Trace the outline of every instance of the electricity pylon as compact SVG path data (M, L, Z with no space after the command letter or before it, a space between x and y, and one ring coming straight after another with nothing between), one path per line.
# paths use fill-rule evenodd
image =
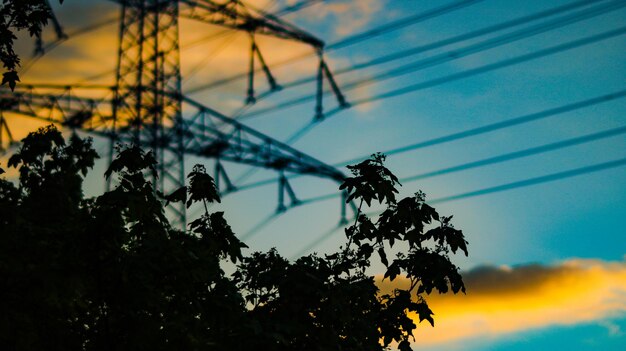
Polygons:
M153 179L157 189L165 194L185 185L184 159L187 154L215 159L214 177L221 190L232 192L237 190L230 180L222 161L226 161L279 171L277 212L287 210L286 194L292 206L299 202L285 174L305 174L341 182L344 177L341 171L255 130L184 95L181 86L179 31L179 18L183 17L248 33L251 40L249 78L246 102L255 102L254 77L258 64L268 81L270 89L280 89L254 40L256 35L270 36L304 43L311 46L319 56L317 119L323 113L321 88L326 80L331 87L340 106L347 105L323 57L324 42L277 17L249 7L238 0L233 0L221 3L207 0L110 0L121 5L121 15L115 86L19 85L15 92L4 89L0 90L0 146L4 135L11 142L12 134L2 112L12 112L59 124L107 138L110 142L110 156L116 143L133 144L152 150L159 162L158 176ZM172 215L182 223L186 222L184 203L167 207ZM86 89L104 90L108 96L98 99L82 97L78 93ZM345 219L345 204L342 208L342 219Z

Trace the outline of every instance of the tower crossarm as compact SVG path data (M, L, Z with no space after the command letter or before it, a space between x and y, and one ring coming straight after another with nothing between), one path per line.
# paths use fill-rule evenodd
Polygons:
M188 97L181 98L187 112L179 126L175 125L163 126L164 131L158 147L176 151L179 147L175 135L183 134L183 149L185 154L259 167L286 173L308 175L329 179L339 182L343 181L344 174L334 167L326 164L278 140L272 138ZM91 98L77 96L75 91L82 88L45 85L21 85L13 93L8 89L0 88L0 111L18 114L80 130L96 135L111 138L123 143L133 143L132 139L120 134L114 135L119 128L133 128L133 126L120 125L120 121L115 121L112 112L113 99L109 97ZM153 144L141 141L143 147L150 148Z
M143 9L147 11L159 10L173 2L179 2L179 16L236 30L246 31L252 33L299 41L320 48L324 47L324 42L296 26L277 17L254 8L237 0L228 1L221 3L217 1L203 0L164 0L162 1L154 1L153 6ZM140 0L136 1L130 0L110 0L126 6L138 6L145 3Z
M181 4L187 5L181 8L181 15L193 19L238 30L244 30L253 33L266 35L303 42L318 48L324 47L324 42L292 24L272 15L253 8L240 1L232 1L221 4L215 1L203 0L179 0Z
M114 87L35 85L21 84L15 92L0 87L0 150L5 140L10 144L15 141L9 127L13 117L4 118L12 113L24 115L109 139L109 161L111 163L116 143L138 145L153 152L159 168L151 177L157 191L165 193L179 189L186 184L185 156L190 155L215 159L215 179L217 186L224 185L226 192L235 191L222 161L278 171L279 212L286 211L288 201L293 206L303 203L297 197L286 174L303 175L343 182L344 176L339 170L184 96L180 62L179 21L181 17L248 33L250 38L250 49L247 94L247 103L255 103L255 72L264 72L272 92L280 89L256 41L256 34L298 42L314 48L319 59L316 118L323 118L322 98L324 79L329 81L341 106L345 105L343 97L338 91L323 57L323 41L285 21L237 0L108 0L121 5L117 61ZM186 204L176 203L168 207L170 215L184 228L186 221ZM341 215L345 220L345 204Z
M326 164L282 142L272 138L187 97L183 97L183 103L192 106L196 112L192 116L185 118L183 133L187 134L185 149L187 153L205 157L210 157L232 162L239 163L296 174L306 174L342 182L345 177L343 173L336 168Z
M106 97L96 97L96 95L111 95L110 88L103 86L95 86L77 87L50 85L19 85L14 92L4 87L0 88L0 113L14 113L35 118L44 121L61 125L68 128L79 129L96 134L106 135L112 131L113 123L111 115L111 99ZM76 91L81 89L100 90L99 94L95 94L93 98L77 96Z
M149 125L136 125L123 120L117 120L114 107L115 94L110 98L90 98L77 96L71 87L44 86L38 88L31 86L26 89L22 86L14 92L0 87L0 151L4 147L2 138L6 135L9 145L14 142L10 127L3 115L8 112L31 117L109 139L112 145L116 143L132 144L137 143L146 149L157 148L161 154L166 152L215 159L215 176L216 184L225 183L225 193L238 192L237 186L232 184L221 161L225 161L254 167L274 170L279 173L278 184L278 203L277 212L285 212L289 207L301 204L285 174L306 175L341 183L345 177L341 171L262 133L185 96L169 96L185 105L185 112L177 123L160 125L161 132L152 139L134 138L132 131L138 128L149 128ZM176 176L171 171L170 161L160 163L160 178L153 181L163 182ZM182 218L184 224L184 213L174 208L170 208L176 218ZM343 224L346 219L346 205L343 201L341 220ZM172 187L163 187L164 191L171 191ZM353 203L349 205L355 210Z

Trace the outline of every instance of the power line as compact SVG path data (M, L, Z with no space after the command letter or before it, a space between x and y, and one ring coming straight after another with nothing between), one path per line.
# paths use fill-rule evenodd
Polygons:
M536 185L565 179L585 174L602 171L626 165L626 158L619 159L607 162L574 169L551 174L523 180L486 188L450 196L440 198L429 201L430 204L436 204L485 195L514 189Z
M355 100L351 102L352 106L360 105L407 94L413 92L476 75L540 58L594 43L621 35L626 34L626 27L620 27L620 28L566 43L528 54L486 65L480 67L455 74L421 83L411 85L366 98ZM341 111L340 107L328 112L326 116L331 116Z
M326 47L326 51L331 50L338 49L352 45L372 37L381 35L425 20L431 18L439 16L451 11L482 1L483 0L473 0L471 1L462 1L444 6L403 19L373 29L366 32L357 34L341 40ZM315 124L309 124L287 139L285 143L290 144L302 136L312 128ZM247 104L233 114L232 118L236 119L243 115L253 105ZM251 170L240 177L238 181L244 181L254 174L257 170ZM279 62L276 66L285 64L301 58L310 56L312 55L306 54L302 56L295 57L283 62ZM256 98L257 100L267 97L265 93ZM192 94L197 90L193 88L186 92ZM289 86L281 85L282 89Z
M615 92L598 96L537 112L469 129L426 140L408 145L387 150L382 152L388 156L399 154L433 146L451 142L484 134L548 118L619 99L626 97L626 88ZM247 189L276 183L278 179L272 178L238 186L239 189ZM343 166L360 162L370 156L365 155L333 164L334 167ZM297 176L290 176L289 180Z
M424 173L400 179L401 182L409 182L462 171L508 161L527 157L552 151L583 144L624 134L626 134L626 126L621 127L581 136L539 146L525 149L479 160Z
M457 59L479 51L485 50L533 35L553 29L557 27L599 15L603 13L617 9L626 5L626 3L617 1L605 6L600 6L587 10L578 12L572 15L564 16L553 21L536 25L530 28L523 29L475 44L464 48L440 55L395 69L389 72L378 75L375 79L367 79L354 82L343 87L344 91L349 90L367 83L371 83L380 78L388 79L398 75L406 74L416 70L444 62ZM480 68L475 70L425 82L422 86L415 87L414 90L424 89L429 87L475 74L482 73ZM303 136L319 123L320 120L314 119L298 130L287 140L290 144ZM287 107L304 102L303 99L296 99L281 105ZM353 101L351 105L367 102L371 98L360 101ZM483 67L484 71L499 68L493 65L491 69L488 65ZM329 116L339 111L343 108L337 108L326 115ZM524 58L524 56L518 57L522 61L532 58L532 54ZM244 117L258 115L261 110L254 113L242 116ZM265 111L274 111L276 108L270 108ZM543 55L541 51L538 54L539 57ZM507 64L515 62L514 59ZM544 50L545 54L550 52Z
M543 23L530 28L520 30L487 40L456 50L450 51L392 69L367 78L360 79L343 85L342 90L347 91L414 72L440 64L459 59L469 55L484 51L551 30L566 25L624 7L626 3L622 2L603 6L560 18L547 23ZM411 86L423 85L424 87L412 90L419 90L487 71L496 69L534 59L588 44L583 38L581 43L575 41L511 59L502 61L498 63L431 80ZM306 103L316 98L316 94L311 94L292 99L274 106L252 112L240 117L246 119ZM359 100L350 101L351 106L363 104L385 98L396 96L388 92L379 96L371 97ZM346 108L342 107L327 112L326 117L330 116ZM610 34L609 37L622 34ZM406 88L396 90L399 92ZM593 40L598 41L607 38Z
M334 75L337 76L344 74L387 63L430 51L443 47L458 43L514 27L581 7L589 5L591 1L585 0L580 1L542 11L533 14L479 29L441 40L418 46L373 59L368 61L333 70ZM460 58L460 51L466 51L468 48L454 50L439 56L437 60L428 59L429 63L441 63ZM317 76L311 76L280 84L284 88L289 88L313 82L317 79ZM569 19L569 21L562 23L562 19L550 25L564 25L571 24L571 20L582 20L588 17L579 18L575 17ZM541 33L525 33L529 30L525 29L522 34L527 35L516 40ZM271 92L267 92L258 96L257 100L261 99L271 94ZM404 69L414 67L417 63L413 63L402 67ZM418 67L423 68L424 63L419 61ZM547 28L545 30L551 30L559 27ZM472 46L473 50L479 49L477 46ZM599 14L596 13L590 13L591 16ZM471 53L463 53L463 57ZM593 0L592 3L597 2L601 0ZM542 24L541 27L546 26L546 24ZM503 42L501 45L508 44ZM342 89L346 89L345 85Z
M59 45L68 40L68 38L72 38L86 34L97 30L102 28L106 26L117 22L119 19L116 15L116 17L107 19L100 22L77 29L67 34L65 38L59 39L52 42L44 47L44 52L48 52L52 51L58 47ZM34 64L38 62L45 55L39 55L29 60L22 68L20 73L24 74L32 68Z
M545 183L558 181L569 178L607 170L619 167L626 166L626 158L620 159L569 170L550 174L495 186L484 188L477 190L427 201L430 204L438 204L463 199L480 196L521 188L537 185ZM309 252L329 238L339 227L331 232L327 232L318 237L299 251L297 255L303 255ZM366 214L371 215L381 213L378 211Z
M378 75L372 78L358 80L348 84L341 88L346 91L369 84L411 73L432 66L450 61L459 59L468 55L503 45L551 30L566 25L608 12L624 6L626 6L626 3L621 3L617 2L607 7L600 7L563 17L551 22L540 24L530 28L524 29L491 39L460 49L434 56L430 58L406 65ZM313 126L317 125L320 121L319 119L314 119L298 130L288 139L290 143L295 141L303 136L311 130ZM272 107L266 110L271 111ZM336 113L341 109L336 109Z
M335 50L344 48L369 39L401 29L424 21L428 19L434 18L453 11L458 10L482 1L484 0L464 0L452 3L411 16L375 28L362 33L356 34L331 44L326 47L326 50Z
M240 238L240 240L244 241L250 239L256 235L264 228L277 218L285 212L280 212L278 213L273 213L254 226L247 232L243 234Z
M317 4L330 1L331 0L302 0L297 3L285 7L280 9L275 12L274 11L274 16L282 16L296 12Z
M445 168L399 179L401 183L409 182L461 171L513 160L570 147L616 136L626 133L626 126L625 126L585 135L556 142L542 145L500 155ZM301 204L306 204L324 201L331 199L340 197L340 194L333 193L303 200ZM466 197L476 192L471 192L466 194L456 195L454 199ZM446 198L430 201L432 203L449 201ZM329 232L319 238L323 241L325 237L333 233ZM477 192L486 191L484 189Z
M529 114L506 120L466 130L427 140L421 142L383 151L383 153L389 156L450 142L491 132L547 118L588 107L599 104L626 97L626 89L595 97L565 105L535 113ZM334 166L350 164L361 161L370 156L368 155L337 163Z
M604 40L612 37L626 33L626 27L612 31L605 32L598 35L589 37L564 44L555 46L550 48L514 58L482 66L477 68L416 84L406 87L394 90L378 95L350 102L352 106L363 104L383 99L389 98L432 87L490 71L538 58L592 43L600 40ZM301 137L320 121L314 119L299 130L288 139L292 142ZM336 108L325 115L328 117L340 112L343 108ZM301 98L285 104L282 106L292 106L294 103L298 104L302 102ZM242 117L256 116L258 114L249 114Z
M186 51L207 42L218 39L221 37L224 37L228 35L233 35L233 33L227 29L223 29L216 32L193 41L185 45L181 49L181 51ZM81 84L85 82L99 79L115 73L115 69L110 69L82 79L74 84Z
M334 43L327 45L325 49L326 52L346 47L390 32L394 30L398 30L407 26L416 24L423 21L437 17L479 2L484 0L462 0L420 13L409 17L394 21L376 28L342 39ZM193 94L227 84L247 77L249 72L243 72L238 74L187 90L186 94ZM290 58L273 64L273 67L283 66L290 63L309 57L315 56L317 53L307 53ZM261 72L261 69L257 69L256 72Z
M231 31L227 29L223 29L216 32L202 37L198 39L192 41L183 46L182 49L184 51L194 48L200 45L220 38L230 34L232 35ZM85 78L76 83L79 84L88 81L99 79L108 75L116 73L115 70L108 70ZM311 5L316 2L324 1L326 0L309 1L303 1L299 8L295 8L288 12L295 12L307 7ZM112 23L119 20L116 18L111 20L105 21ZM278 11L275 15L281 15L281 11L287 10L287 8ZM57 46L61 42L56 42L52 44L56 44L53 48ZM310 2L311 4L305 7L304 4ZM77 34L69 34L70 38L71 37ZM86 29L89 31L92 29Z
M398 180L402 183L406 183L414 181L467 170L527 157L552 151L583 144L624 134L626 134L626 126L615 128L555 142L495 156L479 160L448 167L412 176L403 177ZM333 198L337 198L341 194L333 193L303 200L306 203L311 203L323 201Z
M200 71L216 57L221 51L225 49L233 42L235 38L236 32L233 32L226 36L222 42L218 44L218 46L207 55L183 76L184 80L188 81Z
M626 6L626 3L616 1L611 3L582 11L510 33L494 38L488 39L478 43L409 64L378 75L372 78L361 79L343 86L342 91L350 90L368 84L406 74L432 66L461 58L472 54L503 45L564 26ZM340 74L406 57L407 55L425 51L442 46L448 45L452 42L456 42L462 39L472 38L490 31L499 30L543 17L553 15L560 12L567 11L589 4L589 1L580 1L544 11L510 21L502 23L448 39L436 42L373 60L368 63L360 64L337 71L335 74ZM305 125L288 138L287 143L293 143L311 130L319 122L317 118ZM283 88L289 87L310 82L312 78L305 78L291 83L283 84ZM257 100L265 97L272 92L257 96ZM274 111L275 107L270 107L265 111ZM248 115L254 115L263 111L258 111Z

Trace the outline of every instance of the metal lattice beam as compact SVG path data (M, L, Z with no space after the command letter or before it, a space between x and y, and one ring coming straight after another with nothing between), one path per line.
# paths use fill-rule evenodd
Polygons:
M223 161L274 170L280 173L308 175L341 183L345 177L343 173L334 167L326 164L288 145L239 122L187 97L182 96L181 101L187 116L176 125L161 125L162 131L157 148L163 152L175 153L182 149L182 154L215 159L218 164ZM81 87L59 87L45 86L39 88L32 86L26 88L20 87L14 92L0 87L0 110L32 117L41 120L80 130L121 143L137 143L146 149L154 147L154 140L149 138L136 138L133 125L120 126L114 115L115 98L105 99L88 99L79 97L72 93ZM220 164L214 174L214 179L224 179L227 193L234 192L238 190L229 180L224 166ZM282 191L288 191L293 204L295 197L289 183L278 181L280 200ZM176 178L170 172L162 172L159 179L165 177L172 183ZM279 201L278 209L284 209L283 201ZM164 190L174 188L165 186Z
M279 211L285 210L285 193L293 205L299 204L294 191L284 174L305 174L340 182L345 178L340 171L283 143L242 124L182 94L181 79L179 37L179 18L183 17L235 30L248 32L252 41L248 103L254 103L254 85L255 61L259 62L273 89L279 89L255 41L255 35L260 34L303 43L313 47L319 55L320 63L319 86L325 76L335 89L339 98L343 99L322 56L323 41L276 17L248 6L238 0L220 2L205 0L110 0L121 5L121 15L115 86L111 87L95 86L78 86L70 87L53 85L21 86L14 92L0 87L0 144L5 138L12 142L12 134L2 112L16 113L80 130L110 139L110 156L116 143L136 144L153 151L159 163L158 175L153 180L157 190L166 193L185 185L184 155L192 155L216 159L215 179L226 186L226 192L237 191L221 162L225 161L278 171L282 175L279 182ZM184 203L167 208L174 217L185 223ZM96 99L81 97L80 93L87 89L103 90L102 98ZM316 108L318 116L322 114L321 95Z
M163 192L185 186L184 154L182 129L181 83L178 23L178 1L143 0L123 3L122 8L117 70L116 74L115 99L113 105L113 132L111 136L111 149L119 140L145 146L151 149L159 162L158 178L155 174L153 181L159 191ZM185 211L184 204L178 204L169 208L175 217L185 223ZM163 144L174 144L174 147L163 148Z

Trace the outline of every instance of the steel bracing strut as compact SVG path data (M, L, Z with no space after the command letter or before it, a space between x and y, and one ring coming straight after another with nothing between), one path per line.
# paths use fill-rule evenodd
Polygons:
M214 177L219 184L223 184L221 191L230 193L238 190L228 177L222 161L275 170L282 173L309 175L340 182L345 178L341 171L299 151L292 147L272 138L191 99L183 96L180 103L186 112L186 117L180 120L178 125L162 125L158 148L163 153L176 154L180 150L182 154L216 159L216 164ZM73 91L83 91L82 87L66 87L45 85L40 87L34 86L18 86L15 92L5 89L0 89L0 110L34 118L66 127L79 130L122 143L130 143L137 142L142 147L151 149L155 146L152 139L145 138L137 138L132 125L120 126L114 115L115 107L115 88L95 87L111 97L98 99L83 98L76 95ZM284 199L284 194L286 190L292 206L298 205L293 190L286 177L281 177L277 183L279 190L279 200L277 211L283 211L287 208ZM160 174L160 178L168 178L169 184L177 181L176 175L166 171ZM6 132L11 132L5 122ZM162 190L172 190L167 187Z
M242 124L184 95L181 88L179 29L179 18L184 17L249 33L252 41L251 74L247 100L254 103L254 61L259 60L273 90L279 87L266 64L254 39L256 35L264 35L301 42L311 46L320 54L321 80L326 78L333 87L340 105L345 104L345 99L336 85L322 55L324 43L306 32L278 18L247 6L240 1L221 2L201 0L111 0L121 5L121 15L116 76L116 83L113 87L89 86L20 85L14 92L4 89L0 90L0 141L3 135L12 136L2 112L18 113L101 136L110 140L111 153L117 143L138 144L153 151L159 162L158 176L153 179L157 189L165 193L183 186L185 182L184 158L187 154L216 159L215 178L229 192L237 190L230 180L222 161L226 161L275 170L283 174L306 174L341 182L344 176L341 172L283 143ZM279 182L279 211L285 210L284 193L288 194L293 206L298 204L295 193L284 175ZM181 223L185 223L185 209L182 203L168 209ZM101 91L104 97L96 99L81 97L86 89ZM318 103L316 115L319 119L321 109Z

